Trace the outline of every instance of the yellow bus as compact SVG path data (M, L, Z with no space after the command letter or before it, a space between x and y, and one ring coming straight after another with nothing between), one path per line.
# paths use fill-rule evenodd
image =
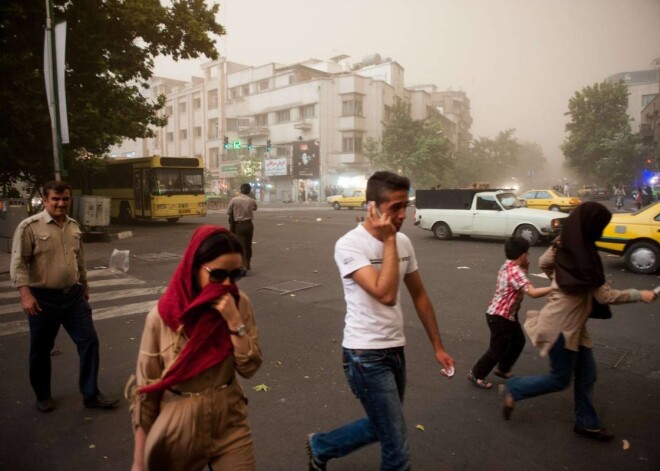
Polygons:
M183 216L205 216L207 212L204 187L204 166L201 158L168 157L154 156L153 157L108 159L101 171L94 176L92 183L92 194L111 198L111 217L123 222L138 220L166 219L170 223L175 223Z

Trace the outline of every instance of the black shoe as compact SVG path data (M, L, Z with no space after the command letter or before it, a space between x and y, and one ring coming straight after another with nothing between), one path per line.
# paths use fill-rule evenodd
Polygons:
M53 411L55 407L54 402L50 397L46 399L41 401L37 401L37 402L36 406L39 411L46 413Z
M95 396L83 396L84 407L89 408L114 409L118 405L119 401L118 399L110 399L106 397L99 391Z
M574 432L585 437L593 439L598 441L605 442L611 441L614 436L614 433L609 432L604 428L597 430L590 430L581 428L576 425L574 428Z
M311 439L314 434L309 434L306 438L305 445L305 449L307 454L309 458L309 471L325 471L326 467L325 463L321 463L316 460L313 454L311 447Z

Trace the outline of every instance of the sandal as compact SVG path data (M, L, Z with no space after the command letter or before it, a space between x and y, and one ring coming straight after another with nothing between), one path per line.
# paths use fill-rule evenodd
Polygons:
M493 371L493 374L498 377L505 379L509 379L515 376L514 375L514 374L510 372L503 372L498 369L497 369Z
M477 387L481 389L491 389L493 385L491 382L485 380L479 379L477 379L474 375L472 371L470 371L467 376L467 379L471 382Z

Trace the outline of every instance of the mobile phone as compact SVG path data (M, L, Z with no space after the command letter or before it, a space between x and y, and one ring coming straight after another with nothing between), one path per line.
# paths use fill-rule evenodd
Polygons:
M381 218L382 214L375 201L370 201L369 204L373 206L379 218L380 216Z
M656 295L660 295L660 286L657 286L657 287L653 289L653 290Z

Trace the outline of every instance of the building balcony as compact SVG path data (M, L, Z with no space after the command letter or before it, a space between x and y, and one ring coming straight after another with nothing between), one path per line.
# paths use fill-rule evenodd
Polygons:
M270 130L268 127L260 126L239 126L237 133L239 137L248 137L269 136L270 134Z
M650 123L641 123L640 126L639 135L640 133L640 138L645 141L650 140L652 140L654 136L654 131L652 128Z
M312 120L310 119L305 119L294 123L294 127L295 129L307 131L312 129Z
M360 131L366 131L366 118L359 116L340 116L339 129L341 131L351 131L355 130Z

